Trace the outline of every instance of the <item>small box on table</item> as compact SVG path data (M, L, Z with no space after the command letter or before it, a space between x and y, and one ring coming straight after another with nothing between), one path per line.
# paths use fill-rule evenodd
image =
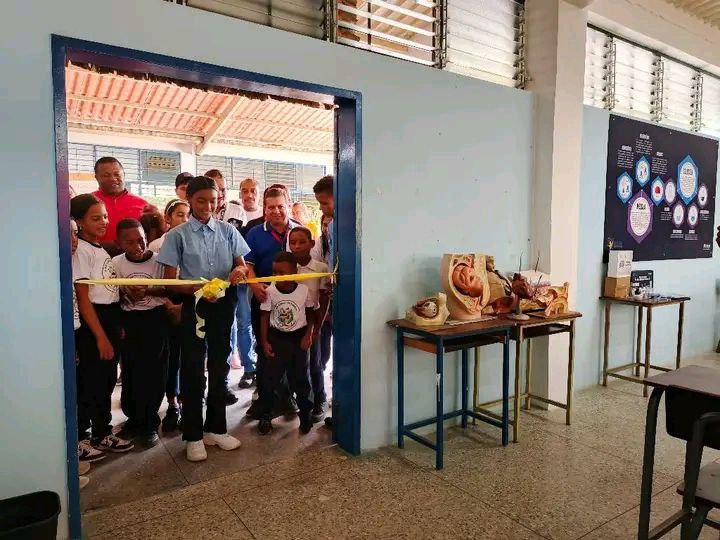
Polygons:
M630 276L617 278L611 277L605 278L604 291L604 296L616 298L625 298L629 296L630 290Z

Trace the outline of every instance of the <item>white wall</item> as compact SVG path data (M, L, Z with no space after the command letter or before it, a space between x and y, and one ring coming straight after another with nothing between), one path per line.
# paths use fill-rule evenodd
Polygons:
M579 226L579 274L582 278L583 287L578 287L577 308L585 315L577 329L577 361L575 380L577 388L596 384L600 379L602 367L604 308L598 299L607 267L602 262L602 251L604 232L605 180L609 113L602 109L584 107L582 179L583 197ZM713 350L716 344L718 323L717 308L717 280L720 275L719 265L720 251L715 246L713 258L706 259L636 262L633 268L655 270L655 291L691 296L693 300L686 304L683 349L685 358ZM612 313L610 364L616 366L626 364L634 360L634 339L636 326L634 309L614 305ZM652 362L662 365L674 365L677 321L677 307L654 309L653 316ZM716 205L715 223L720 216L720 205Z
M513 267L521 250L527 251L531 154L532 99L529 94L435 70L163 2L94 0L67 0L61 3L27 0L6 9L0 22L0 70L3 74L3 96L0 107L4 128L0 133L0 155L6 180L0 207L3 228L14 232L5 239L8 256L4 264L5 306L0 319L0 335L4 348L0 363L1 394L0 498L36 489L55 489L65 498L64 424L59 300L50 39L52 33L360 91L363 95L362 262L362 448L372 448L390 442L395 429L395 394L394 339L383 321L400 316L416 298L439 289L439 255L449 251L479 251L496 254L499 267ZM426 354L407 357L409 421L432 411L432 360ZM489 375L498 365L498 353L485 356L484 384L495 392L499 389ZM457 390L448 383L448 398Z

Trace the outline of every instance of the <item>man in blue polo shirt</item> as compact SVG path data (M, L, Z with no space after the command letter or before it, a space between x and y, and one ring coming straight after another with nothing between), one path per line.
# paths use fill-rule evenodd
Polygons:
M288 250L288 240L289 232L295 224L289 219L289 202L285 191L275 188L269 188L264 195L264 211L265 221L252 228L246 235L246 241L251 250L245 259L250 269L250 277L266 277L272 275L272 261L278 252ZM255 336L260 336L260 304L265 301L267 284L251 284L252 295L251 302L251 317L252 325ZM257 360L256 375L258 392L260 390L266 359L259 339L256 339L256 348ZM253 418L255 411L254 402L246 414ZM280 395L287 395L288 391L281 391Z

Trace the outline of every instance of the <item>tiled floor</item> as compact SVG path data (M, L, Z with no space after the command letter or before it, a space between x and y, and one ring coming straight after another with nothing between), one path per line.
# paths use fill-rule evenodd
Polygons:
M98 489L94 499L105 508L85 512L84 533L93 538L315 538L487 538L630 539L636 535L645 410L647 402L639 386L620 381L576 393L573 426L564 426L564 411L536 411L522 416L521 441L506 448L499 447L497 430L482 426L448 431L444 471L434 471L432 452L408 441L403 452L393 447L352 459L317 438L307 445L300 445L292 428L279 437L291 441L286 454L266 457L278 441L271 441L261 449L244 448L226 457L213 452L206 466L192 466L182 460L180 442L172 441L163 447L180 472L180 482L164 459L149 457L129 469L118 464L114 486L129 481L148 496L122 505ZM684 445L661 433L658 444L654 490L653 524L670 514L681 502L674 489L682 476ZM720 356L710 355L685 362L720 367ZM706 529L700 538L718 540L718 532ZM719 452L706 451L705 461L720 460ZM676 531L668 538L680 538Z

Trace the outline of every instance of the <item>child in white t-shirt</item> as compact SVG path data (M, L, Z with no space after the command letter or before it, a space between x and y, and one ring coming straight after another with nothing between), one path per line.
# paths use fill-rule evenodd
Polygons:
M180 199L172 199L167 204L164 211L164 218L168 228L168 231L158 238L152 241L148 245L148 249L158 254L168 232L177 226L188 221L190 216L190 209L189 204L187 201Z
M283 374L287 373L291 391L295 393L299 409L300 429L303 434L308 433L312 426L311 413L313 406L312 390L308 369L309 350L311 345L316 306L306 285L293 281L275 282L267 288L267 300L261 304L261 341L267 361L264 374L260 383L262 387L256 407L260 418L258 429L261 434L268 434L272 428L271 413L275 391L281 381ZM297 261L294 255L288 252L279 252L273 260L273 275L288 275L297 273Z
M121 331L121 314L118 287L109 285L85 285L75 283L75 290L82 324L76 333L76 344L79 362L77 368L78 427L81 447L91 446L98 450L113 452L124 452L133 448L133 444L112 434L111 396L116 383ZM110 257L98 241L106 234L109 221L105 205L93 194L82 194L71 199L71 214L79 229L77 248L72 258L73 282L82 279L104 279L117 277ZM87 440L90 429L92 438Z
M121 303L125 336L123 343L123 381L121 397L121 406L128 419L123 430L123 437L128 438L140 437L144 446L151 446L159 441L157 431L160 421L158 412L164 396L168 365L168 319L164 298L167 294L163 287L132 286L122 288ZM145 234L140 221L133 219L123 219L117 225L117 242L124 253L113 258L113 264L119 278L162 278L165 269L157 260L157 254L147 249Z
M305 280L302 282L308 287L312 300L317 306L312 345L310 350L309 369L314 399L314 404L312 412L312 421L316 423L322 420L327 409L327 399L324 380L324 372L326 367L321 352L320 328L328 313L331 292L330 281L328 277ZM290 250L296 257L298 264L298 273L326 273L330 271L326 263L311 258L311 251L315 245L311 231L304 227L296 227L291 230L289 237L289 244Z

